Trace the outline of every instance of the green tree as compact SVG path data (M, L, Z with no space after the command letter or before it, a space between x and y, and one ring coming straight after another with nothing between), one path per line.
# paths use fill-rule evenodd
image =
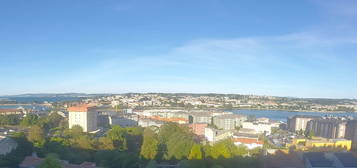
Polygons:
M72 126L72 128L70 130L71 135L73 136L77 136L82 135L83 132L83 128L79 125L76 125Z
M31 127L29 131L28 137L27 137L29 141L33 143L35 147L41 147L45 142L45 137L43 129L39 126L37 125L35 125Z
M26 138L25 134L21 132L19 133L15 133L11 135L11 138L15 140L17 143L17 148L8 154L6 155L0 155L0 167L17 167L18 165L24 158L32 153L33 146L32 145Z
M93 144L90 137L86 135L82 135L76 140L76 144L77 143L79 148L84 149L90 150L94 149Z
M242 146L238 147L233 143L231 139L227 139L219 142L215 143L210 151L211 152L210 155L212 158L217 159L220 157L227 158L231 158L235 156L242 155L246 154L248 152L246 148Z
M140 127L127 127L126 130L126 137L127 147L129 152L139 153L140 152L143 141L143 131L144 129Z
M20 122L19 116L17 115L0 115L0 126L5 125L18 125Z
M117 125L115 126L107 132L107 137L108 137L112 140L115 147L122 151L127 150L127 144L126 137L127 133L125 128L120 127L120 126Z
M112 140L108 137L103 137L99 138L99 150L114 150L115 148L115 147Z
M158 147L159 143L157 139L157 136L155 132L149 128L147 128L144 130L143 139L143 145L142 143L140 154L143 158L148 159L155 159L158 153Z
M47 122L49 126L49 128L52 128L59 127L59 126L61 122L64 118L60 115L56 113L51 113L47 118Z
M315 137L315 134L313 130L308 130L310 131L306 130L305 133L305 137L310 138L311 139L314 135Z
M21 124L23 126L30 126L36 124L38 122L39 118L37 115L33 114L27 114L25 118L22 119Z
M167 123L160 127L159 135L160 149L159 147L160 155L160 156L163 155L165 159L169 160L173 159L177 159L179 160L185 158L189 155L191 149L194 142L195 135L190 131L188 127L180 125L176 123Z
M39 168L62 168L62 167L59 160L55 155L51 154L49 154L41 163L39 166Z
M201 146L198 144L196 144L192 146L190 153L188 157L188 159L193 160L199 160L203 159L203 155L202 153Z

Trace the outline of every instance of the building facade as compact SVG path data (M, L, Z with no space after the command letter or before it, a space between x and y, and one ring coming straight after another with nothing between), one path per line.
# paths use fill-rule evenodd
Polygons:
M192 124L188 124L188 126L192 131L193 133L197 135L202 136L205 134L205 128L208 127L208 124L204 123L194 123Z
M213 128L207 127L205 129L205 133L204 135L208 142L212 144L225 139L231 138L233 136L233 132L229 130L218 130Z
M69 107L68 109L69 115L69 128L71 128L76 125L81 126L84 132L91 132L97 130L97 112L94 107L90 107L87 105L80 105L78 106Z
M203 123L210 124L212 123L212 119L211 115L212 117L211 113L202 113L196 112L189 115L189 123Z
M109 118L109 124L112 125L120 125L122 127L133 127L138 126L138 121L125 116L111 116L107 117Z
M0 115L22 115L23 114L23 110L21 109L0 109Z
M353 149L357 149L357 120L351 120L347 122L345 136L346 139L352 140L352 147Z
M301 115L295 115L295 116L288 118L287 124L288 126L288 130L292 132L301 131L305 131L306 129L307 123L311 120L315 119L319 119L320 117L313 116Z
M246 116L231 114L224 114L226 115L215 116L212 120L214 125L218 127L216 128L227 130L232 130L238 127L241 127L243 123L243 122L247 120Z
M345 138L346 126L347 123L348 122L335 119L318 119L314 120L310 120L307 125L306 130L308 132L313 132L313 135L316 136L333 139L344 138Z

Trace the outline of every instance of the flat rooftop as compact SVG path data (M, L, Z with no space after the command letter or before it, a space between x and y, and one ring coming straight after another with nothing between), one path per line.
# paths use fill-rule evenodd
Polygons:
M309 160L309 161L313 168L314 167L333 167L333 161L329 160L326 158L324 153L322 152L307 152L309 153L304 153L303 157L308 160Z
M335 155L345 168L346 167L357 167L357 159L352 153L348 152L342 152L340 153L335 153Z

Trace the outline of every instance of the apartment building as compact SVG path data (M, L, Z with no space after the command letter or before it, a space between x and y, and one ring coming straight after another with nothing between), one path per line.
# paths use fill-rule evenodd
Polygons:
M220 130L208 127L205 128L205 134L204 132L205 137L208 141L209 142L212 144L225 139L231 138L233 136L233 132L230 130Z
M320 117L315 116L301 115L296 115L292 117L289 117L287 122L288 128L289 131L293 132L300 131L300 130L305 131L306 129L307 124L310 120L322 118Z
M194 112L189 115L189 123L202 123L211 124L212 122L212 113L208 112Z
M352 140L352 147L353 149L357 149L357 120L351 120L347 122L345 136L346 139Z
M342 120L325 118L326 119L317 119L308 121L306 128L306 131L309 132L313 132L314 134L314 136L316 136L333 139L340 138L345 138L345 135L347 122Z
M227 130L231 130L235 129L236 125L236 120L233 115L222 115L220 116L213 117L213 124L218 127L216 128Z
M71 128L76 125L77 125L81 126L84 132L91 132L97 130L97 112L95 109L95 107L89 107L91 106L84 104L86 105L81 105L70 107L68 108L69 116L69 128Z

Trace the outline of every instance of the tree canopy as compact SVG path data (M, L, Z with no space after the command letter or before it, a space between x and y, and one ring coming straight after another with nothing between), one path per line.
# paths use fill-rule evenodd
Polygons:
M41 163L39 166L39 168L62 168L62 167L59 160L55 155L51 154L49 154Z
M29 131L28 137L27 137L29 141L33 143L35 147L41 147L45 142L45 136L43 128L39 127L41 126L35 125L31 127Z
M158 148L159 142L157 138L157 136L155 132L149 128L146 128L144 131L143 135L144 139L143 140L143 145L142 143L140 154L143 158L152 160L156 158L158 152Z

